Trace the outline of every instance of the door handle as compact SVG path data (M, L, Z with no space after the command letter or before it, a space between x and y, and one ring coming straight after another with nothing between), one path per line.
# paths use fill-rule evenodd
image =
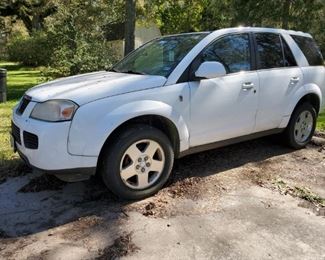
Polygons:
M245 91L247 91L253 88L254 87L254 83L250 82L247 82L242 84L242 89Z
M296 77L292 77L290 80L291 83L295 83L299 82L300 79L297 75Z

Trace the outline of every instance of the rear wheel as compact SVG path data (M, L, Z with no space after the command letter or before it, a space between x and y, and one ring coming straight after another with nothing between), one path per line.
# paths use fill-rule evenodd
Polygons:
M317 118L317 114L314 107L309 103L304 103L296 108L292 115L292 116L288 125L285 132L285 137L288 144L295 149L299 149L305 147L310 141L314 133L316 125Z
M173 150L170 142L164 133L157 129L146 125L136 125L121 133L118 139L109 146L105 147L102 155L103 165L101 175L107 187L118 196L125 199L141 199L152 195L158 191L167 181L172 169L174 157Z

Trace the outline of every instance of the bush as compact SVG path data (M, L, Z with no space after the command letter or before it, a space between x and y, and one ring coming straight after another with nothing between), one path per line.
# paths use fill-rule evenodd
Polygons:
M112 12L108 11L111 7L104 1L80 1L72 0L67 3L65 2L58 5L58 10L56 14L47 19L46 27L46 31L51 43L55 46L51 58L50 65L56 76L62 76L71 75L93 71L101 70L111 66L116 60L116 53L105 37L103 28L113 17L107 14Z
M10 39L7 46L8 54L10 61L19 62L25 65L30 66L46 66L50 64L50 58L53 51L53 47L50 43L46 34L42 33L36 33L31 36L16 36Z
M116 60L115 55L108 42L104 40L94 39L86 40L82 35L73 40L73 46L67 43L62 43L57 45L52 55L50 65L52 73L52 76L56 77L59 76L65 76L72 75L94 71L102 70L111 67Z
M124 1L120 0L108 5L105 0L95 1L86 1L73 0L69 1L57 1L57 12L46 19L43 30L39 32L35 32L29 36L12 36L7 47L10 61L19 62L29 66L46 66L47 68L44 72L46 77L51 77L66 76L93 71L101 70L109 67L116 62L116 51L106 39L105 34L105 26L113 21L119 21L120 13L113 12L118 6L123 7Z

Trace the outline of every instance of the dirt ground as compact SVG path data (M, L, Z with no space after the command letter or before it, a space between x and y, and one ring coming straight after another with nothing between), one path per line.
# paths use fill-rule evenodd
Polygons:
M325 138L319 135L306 149L295 151L284 147L270 138L266 138L189 156L176 161L171 180L156 196L137 202L120 201L113 195L96 179L78 183L66 184L50 176L45 176L35 172L16 177L9 178L0 185L0 259L155 259L325 259Z

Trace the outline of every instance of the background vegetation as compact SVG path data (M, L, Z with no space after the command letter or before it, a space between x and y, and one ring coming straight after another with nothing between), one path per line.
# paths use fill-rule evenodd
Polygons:
M71 0L2 0L0 4L0 31L6 40L5 48L2 52L12 61L16 61L31 66L47 66L58 75L72 75L78 73L101 69L111 66L118 58L110 42L115 39L120 39L121 31L126 31L124 38L132 40L132 30L134 31L132 19L134 11L129 9L136 8L136 16L137 22L153 22L157 24L163 34L170 34L184 32L213 30L225 27L242 26L255 26L274 27L298 30L310 32L316 39L323 51L325 47L325 0L319 0L180 0L97 0L93 1ZM134 47L127 41L129 48ZM136 6L131 4L136 2Z

